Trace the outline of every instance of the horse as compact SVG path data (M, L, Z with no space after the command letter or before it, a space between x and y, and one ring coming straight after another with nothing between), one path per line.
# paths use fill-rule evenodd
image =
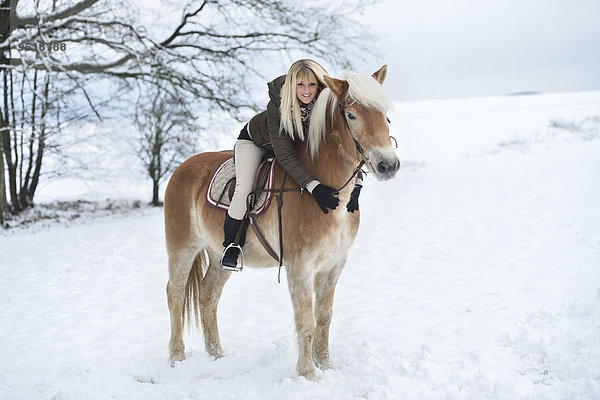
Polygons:
M324 214L310 194L303 193L292 179L284 180L285 170L277 163L275 171L275 187L295 188L298 192L287 193L281 210L283 253L283 263L293 307L298 344L297 374L309 380L317 380L315 366L323 370L334 368L329 351L329 336L335 287L346 262L347 255L359 228L360 211L350 213L344 206L349 200L353 185L347 185L361 160L379 181L393 178L399 168L399 160L392 146L386 112L390 104L382 86L388 70L386 64L372 75L349 72L341 79L324 76L327 87L322 90L313 107L307 139L296 144L297 156L322 183L339 189L340 207ZM185 359L185 349L182 337L185 322L190 323L194 314L196 327L200 316L206 351L216 359L224 356L217 324L217 308L223 287L232 272L220 268L225 213L207 204L205 194L212 174L223 161L232 156L232 151L200 153L186 160L174 171L166 189L164 201L164 217L169 276L166 290L170 314L171 334L169 345L171 366ZM249 230L243 251L245 263L253 267L272 267L278 265L260 244L254 232ZM279 243L278 209L271 207L259 218L265 238L271 243Z

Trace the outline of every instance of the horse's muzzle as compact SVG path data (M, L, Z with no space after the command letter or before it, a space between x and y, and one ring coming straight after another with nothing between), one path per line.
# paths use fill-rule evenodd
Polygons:
M387 180L393 178L399 169L400 167L400 162L394 151L389 149L373 150L369 157L374 174L378 180Z
M400 167L400 163L398 159L392 164L382 161L377 165L377 169L380 173L384 175L389 174L394 174L398 171Z

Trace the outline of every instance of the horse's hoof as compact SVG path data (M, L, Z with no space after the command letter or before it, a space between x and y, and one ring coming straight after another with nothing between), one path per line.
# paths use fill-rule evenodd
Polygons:
M314 372L310 373L308 373L302 376L309 381L316 382L318 382L318 378Z
M316 362L316 366L320 369L324 371L327 370L332 370L336 369L335 365L328 357L327 359L321 360L317 360Z
M208 348L206 349L209 355L215 359L215 360L224 357L224 353L221 347L220 346L218 347Z
M304 370L300 370L298 371L298 375L303 377L309 381L316 382L318 381L317 375L316 375L314 367L310 368L305 368Z
M185 347L182 341L178 341L171 339L169 345L170 362L172 367L174 366L175 362L185 360Z
M170 363L171 367L174 367L176 362L185 360L185 356L183 352L175 354L173 354L170 358Z

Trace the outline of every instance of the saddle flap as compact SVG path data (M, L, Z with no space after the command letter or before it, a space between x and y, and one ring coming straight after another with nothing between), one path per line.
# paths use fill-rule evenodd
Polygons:
M254 210L256 205L259 201L266 193L257 193L263 189L271 189L273 185L272 178L270 183L269 179L274 163L274 158L270 157L262 162L258 168L253 188L253 192L251 193L250 204L251 209ZM232 191L230 199L234 196ZM271 194L269 191L269 195Z
M235 188L235 166L233 156L224 161L216 170L211 178L206 195L206 201L212 206L222 210L228 210ZM268 191L264 191L256 195L257 189L263 189L267 190L272 189L274 182L274 158L270 157L262 161L259 167L256 175L254 187L255 192L252 194L250 199L252 207L251 214L258 216L265 212L269 206L272 196L272 192Z

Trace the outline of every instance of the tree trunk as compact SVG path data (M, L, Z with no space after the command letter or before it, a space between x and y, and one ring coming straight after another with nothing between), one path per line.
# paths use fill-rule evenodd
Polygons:
M13 160L13 144L16 154L16 140L11 143L11 138L12 130L9 130L2 136L5 159L8 172L10 197L12 206L12 212L17 213L21 211L19 205L17 187L17 160ZM14 96L13 89L12 72L5 69L3 74L4 98L4 109L5 113L4 118L7 128L11 126L10 119L11 113L13 125L15 121L14 110ZM9 103L9 92L10 94L10 106ZM9 81L10 76L10 87L9 85ZM8 111L11 109L12 113Z
M42 166L42 162L46 144L46 133L47 129L46 118L47 116L49 88L50 82L50 74L47 72L45 79L42 108L41 113L41 126L39 131L38 146L36 156L35 165L30 185L27 189L28 197L32 203L38 185Z
M34 146L39 128L36 124L36 115L38 95L37 91L38 85L38 70L34 71L31 111L31 133L27 147L28 151L28 155L25 157L24 149L21 158L22 161L27 159L27 167L24 173L21 177L21 183L19 200L21 209L26 209L32 205L32 198L29 197L29 189L32 172L34 157L35 159L34 150Z
M8 171L10 196L13 207L12 212L19 212L16 179L16 165L13 161L12 156L10 121L10 110L14 108L11 96L11 104L9 104L9 92L12 97L12 76L10 70L3 68L3 85L4 91L2 109L3 115L1 116L2 122L2 130L0 136L0 140L2 140L2 170L4 176L5 160ZM0 195L6 199L6 190L4 178L2 182L3 189ZM9 86L9 75L11 78L11 82ZM2 56L4 59L4 54Z
M2 149L0 149L0 226L4 226L4 219L5 215L8 215L9 211L8 200L7 202L6 192L5 181L3 153Z
M6 195L5 173L4 170L4 148L2 139L4 135L8 135L7 126L6 122L1 112L0 113L0 225L3 226L4 224L4 216L9 213L9 207Z
M7 101L7 89L6 70L4 65L8 65L8 61L6 51L0 51L0 64L2 67L4 93L3 100L4 104L0 108L0 225L4 226L4 217L9 211L9 207L6 194L6 189L4 155L5 149L4 142L4 138L9 136L8 127L8 121L5 117L4 113L8 114L8 109L5 108ZM2 0L0 3L0 40L3 41L7 39L10 29L10 0Z
M159 206L161 205L159 201L159 180L153 179L153 195L151 204L154 206Z

